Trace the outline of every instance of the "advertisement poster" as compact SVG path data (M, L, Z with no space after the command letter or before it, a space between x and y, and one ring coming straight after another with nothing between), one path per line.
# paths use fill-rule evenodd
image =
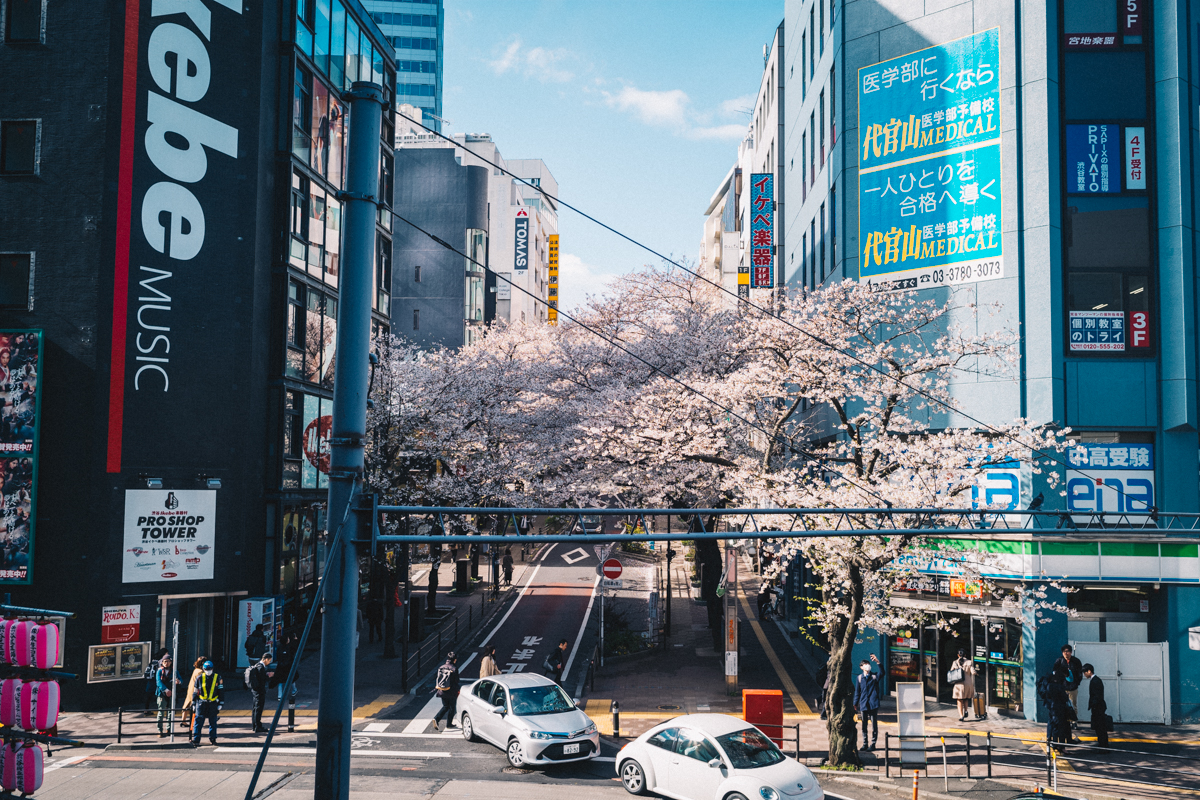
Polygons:
M213 578L215 534L216 490L171 490L126 490L122 583L204 580Z
M999 28L859 69L859 202L860 280L882 290L927 288L1003 277L1001 202Z
M751 174L750 226L751 280L749 285L753 288L772 288L774 284L773 270L774 260L774 198L772 173Z
M515 244L514 269L518 272L524 271L528 268L529 254L529 211L523 207L517 210L515 222Z
M1069 350L1074 351L1125 351L1125 313L1121 311L1093 311L1069 311L1069 318L1070 333L1069 338Z
M150 642L130 642L132 643L95 645L89 647L87 667L87 682L91 683L124 680L142 679L146 667L150 662Z
M140 605L102 607L101 644L110 644L137 641L140 637Z
M1118 194L1121 190L1120 149L1122 145L1119 124L1070 124L1065 126L1066 151L1067 191L1071 194Z
M39 377L41 353L41 332L36 330L0 331L0 584L29 584L35 523L36 487L40 409Z
M1068 463L1074 468L1066 471L1067 509L1072 512L1101 513L1145 512L1155 505L1154 458L1153 444L1104 444L1082 443L1067 450ZM1074 517L1076 522L1085 522L1089 517Z

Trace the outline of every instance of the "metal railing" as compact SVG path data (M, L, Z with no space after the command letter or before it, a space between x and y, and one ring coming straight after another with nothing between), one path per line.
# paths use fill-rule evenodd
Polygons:
M154 709L143 709L126 712L123 707L118 707L116 743L121 743L123 737L127 738L131 735L137 735L136 731L132 734L125 733L125 728L129 726L146 725L157 725L159 712ZM184 717L184 709L178 708L171 711L164 712L164 729L174 732L176 731L185 732L182 724Z

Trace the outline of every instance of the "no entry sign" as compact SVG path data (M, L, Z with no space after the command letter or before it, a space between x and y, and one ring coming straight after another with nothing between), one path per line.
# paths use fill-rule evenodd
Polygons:
M615 558L606 560L602 566L602 572L604 577L610 579L616 579L621 576L623 569L621 562Z

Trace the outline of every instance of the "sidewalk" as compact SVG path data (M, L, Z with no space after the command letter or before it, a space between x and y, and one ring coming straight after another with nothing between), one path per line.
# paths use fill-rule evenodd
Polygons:
M454 615L469 612L473 628L468 632L465 619L459 626L460 649L485 629L480 620L492 620L513 598L511 587L504 590L497 601L490 601L482 588L467 596L452 596L455 563L440 563L437 608L451 612L445 617L447 630L430 628L422 644L410 644L410 658L419 646L423 653L421 672L409 675L409 694L401 693L401 645L397 642L395 659L384 658L382 641L369 642L368 630L363 630L355 657L354 720L394 715L408 703L422 680L429 677L448 649L454 648ZM235 744L240 740L263 741L250 730L251 696L242 685L241 671L223 673L227 701L219 723L219 739ZM117 710L98 712L71 712L60 715L59 736L86 741L89 749L117 744ZM296 731L292 738L309 738L316 727L319 678L319 649L310 647L302 659L297 680ZM158 737L156 725L144 722L156 718L153 709L145 716L140 707L125 709L125 719L134 723L123 730L121 747L157 749L167 741ZM413 564L413 602L424 603L429 580L430 563ZM518 585L532 566L532 548L527 562L521 563L520 549L514 549L514 586ZM264 720L269 721L275 710L278 696L274 690L269 691ZM286 731L287 709L285 704L276 741L289 741ZM490 578L490 565L481 557L480 576ZM179 730L177 721L175 743L186 741L187 734Z

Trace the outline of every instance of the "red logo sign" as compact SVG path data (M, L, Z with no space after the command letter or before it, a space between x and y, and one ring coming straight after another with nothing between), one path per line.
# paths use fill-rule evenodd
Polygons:
M622 563L616 559L607 559L602 566L602 571L605 578L610 579L616 579L620 577L623 571Z
M1149 333L1149 319L1148 312L1140 311L1130 312L1130 319L1129 323L1130 333L1130 348L1149 348L1151 345Z
M177 574L172 572L164 572L161 576L162 578L167 579L173 578L177 577Z
M303 450L308 461L321 472L328 474L330 470L330 456L329 441L332 424L332 417L327 415L318 417L309 423L304 433L303 440Z

